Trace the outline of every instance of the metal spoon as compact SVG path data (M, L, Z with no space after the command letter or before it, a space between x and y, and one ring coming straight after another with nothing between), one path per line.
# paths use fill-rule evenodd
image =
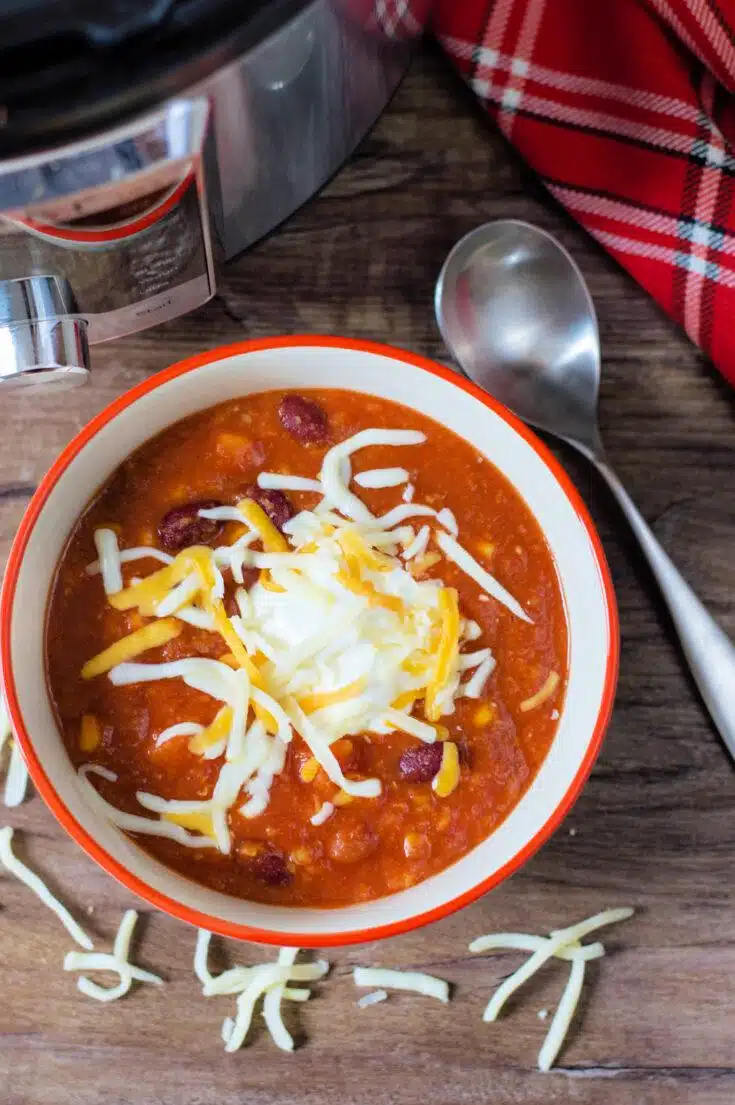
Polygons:
M568 442L586 456L604 478L631 525L662 592L695 681L730 754L735 758L735 648L672 563L606 460L597 422L598 389L601 370L599 336L594 306L581 273L572 258L552 236L528 223L501 219L470 232L451 250L438 277L435 294L435 313L444 342L463 370L476 382L525 421Z

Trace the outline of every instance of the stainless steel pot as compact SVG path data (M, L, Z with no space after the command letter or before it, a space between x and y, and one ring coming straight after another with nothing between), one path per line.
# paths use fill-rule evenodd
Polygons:
M2 43L29 32L27 24L0 25L0 299L0 348L8 351L0 376L3 387L22 382L64 383L84 377L86 343L109 340L177 316L204 303L215 293L217 267L267 233L316 192L347 158L381 112L401 78L428 14L428 0L279 0L243 5L237 20L218 0L165 0L136 6L149 34L159 33L157 52L146 48L140 26L130 22L136 3L115 4L103 15L81 0L77 20L87 38L87 85L75 83L52 111L29 79L20 93L4 89ZM56 344L29 340L43 322L42 332L56 334ZM46 58L54 80L56 56L52 53L35 52L36 66ZM67 12L67 7L29 0L31 8ZM181 21L171 49L173 17ZM58 41L59 28L54 24L50 44ZM189 40L179 33L185 17ZM70 373L68 363L77 360L79 371ZM119 72L121 55L128 68ZM127 21L121 28L119 7Z

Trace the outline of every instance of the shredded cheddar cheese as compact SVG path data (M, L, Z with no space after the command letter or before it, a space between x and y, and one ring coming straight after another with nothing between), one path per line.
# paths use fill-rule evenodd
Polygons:
M278 531L260 505L253 500L243 499L237 505L237 509L252 528L256 530L260 537L266 552L287 552L289 548L287 541L282 534Z
M460 776L459 758L457 745L450 741L445 740L442 747L442 759L440 769L432 782L432 788L438 797L444 798L449 796L456 788L459 782Z
M348 701L359 696L366 688L366 680L361 678L334 690L310 694L299 698L299 705L306 714L310 714L327 707Z
M166 619L148 624L119 640L85 663L81 671L82 679L89 680L108 672L115 667L132 659L151 649L160 647L179 636L182 630L182 625L173 619Z
M550 672L541 688L533 695L521 702L519 707L522 712L528 712L538 707L552 697L560 683L560 675L555 671Z
M434 672L426 690L425 701L425 709L428 720L435 721L441 716L441 709L438 700L438 696L450 677L452 664L458 655L459 647L459 620L458 597L456 590L444 587L439 593L439 608L442 620L441 635L438 651L436 657Z

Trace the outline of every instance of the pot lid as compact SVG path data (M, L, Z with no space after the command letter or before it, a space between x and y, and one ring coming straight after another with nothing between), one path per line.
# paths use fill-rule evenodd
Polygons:
M314 0L41 0L4 0L0 5L0 158L30 153L100 131L183 91L238 56L242 56Z

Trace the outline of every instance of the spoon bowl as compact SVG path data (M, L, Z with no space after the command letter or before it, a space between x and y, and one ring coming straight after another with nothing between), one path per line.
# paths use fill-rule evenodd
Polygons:
M466 374L525 421L570 443L590 459L608 485L633 529L667 604L693 678L730 754L735 758L735 649L665 552L605 458L597 424L597 406L601 366L598 328L593 304L581 272L569 254L551 235L523 221L501 220L478 227L460 240L448 255L437 281L435 296L436 318L446 345Z
M600 373L599 338L594 306L582 275L569 254L548 234L527 223L514 220L500 220L471 230L449 253L437 281L435 301L436 316L444 341L468 375L528 423L594 450L598 442L596 415Z

